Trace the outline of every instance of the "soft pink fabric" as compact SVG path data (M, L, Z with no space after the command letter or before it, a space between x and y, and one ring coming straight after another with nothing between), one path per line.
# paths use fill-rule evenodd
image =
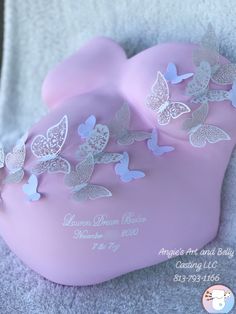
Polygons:
M35 160L30 150L31 141L36 134L45 134L49 127L57 123L66 113L69 124L69 133L61 154L75 166L76 162L75 153L81 141L77 133L77 128L89 115L94 114L98 123L108 124L125 100L131 105L131 129L150 131L157 126L155 113L145 106L145 99L156 77L157 71L164 72L169 62L175 62L180 73L196 71L191 57L194 46L189 44L162 44L144 51L128 60L120 46L108 39L99 38L92 41L49 73L43 85L43 100L52 108L49 114L32 128L26 145L27 149L25 168L27 175L22 183L5 185L2 191L2 208L0 212L0 232L12 250L30 267L48 279L59 283L71 285L84 285L98 283L131 271L158 263L168 258L158 254L160 249L189 248L200 248L210 241L216 236L219 224L221 187L224 175L236 138L236 111L229 101L210 104L207 122L222 128L231 136L232 140L207 145L200 149L192 147L189 143L187 133L181 129L182 123L191 113L183 115L166 126L159 127L160 143L175 146L175 151L160 157L154 156L147 148L146 142L138 142L127 147L119 146L111 140L107 150L117 152L127 151L130 156L130 168L143 170L147 177L128 183L122 183L114 171L114 165L96 165L91 182L107 186L113 193L112 197L77 204L71 197L71 193L64 183L64 174L43 174L39 176L39 191L43 197L39 202L28 202L22 191L22 185L26 180ZM125 212L132 212L147 219L145 223L97 227L62 227L64 215L71 213L75 215L77 220L91 220L95 215L105 214L109 220L120 218ZM185 102L193 109L199 106L189 103L189 97L185 96L186 82L170 87L172 99ZM75 229L87 230L91 233L100 232L106 234L106 240L77 240L72 238ZM121 244L118 251L91 249L93 242L113 242ZM131 229L139 227L138 236L117 238L117 233L124 229ZM210 85L216 89L220 86ZM222 88L230 90L230 86Z

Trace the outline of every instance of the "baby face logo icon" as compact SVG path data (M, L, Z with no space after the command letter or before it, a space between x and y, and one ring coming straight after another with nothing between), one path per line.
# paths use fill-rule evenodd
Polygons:
M233 292L227 287L223 285L216 285L209 287L204 293L202 299L202 303L205 310L209 313L230 313L234 306L235 300L235 298Z

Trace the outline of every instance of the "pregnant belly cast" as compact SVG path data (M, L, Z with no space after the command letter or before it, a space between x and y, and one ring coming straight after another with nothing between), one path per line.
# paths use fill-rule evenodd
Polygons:
M200 249L217 235L220 213L220 198L222 182L236 139L236 99L234 81L236 74L236 67L216 51L204 46L204 42L200 45L177 43L161 44L143 51L129 59L119 45L107 38L95 38L76 53L55 67L47 76L43 84L42 96L50 111L20 139L9 153L1 147L1 173L0 233L13 252L27 265L49 280L66 285L88 285L102 282L134 270L163 262L168 256L159 253L162 249L169 250L184 249Z

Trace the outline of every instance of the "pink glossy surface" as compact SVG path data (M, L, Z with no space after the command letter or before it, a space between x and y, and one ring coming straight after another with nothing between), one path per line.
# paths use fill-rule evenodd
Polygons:
M143 170L146 174L146 178L123 184L115 174L113 165L97 165L91 182L104 185L112 191L113 197L82 203L76 203L64 183L62 174L44 174L39 177L39 191L44 196L39 202L29 203L22 191L22 184L4 186L2 191L3 207L0 212L0 232L10 247L25 263L48 279L59 283L73 285L85 285L101 282L133 270L158 263L167 258L158 255L159 249L190 248L200 248L216 236L219 224L221 184L236 138L236 110L227 102L211 103L207 123L211 123L223 128L231 137L232 141L225 141L200 149L194 148L189 144L187 134L181 130L182 123L190 114L184 115L167 126L160 127L160 144L173 145L177 150L162 157L155 157L146 147L146 142L136 143L127 147L119 146L112 140L107 147L108 151L128 151L130 158L130 168ZM72 57L65 61L49 74L43 85L43 98L51 108L51 112L32 128L27 144L27 157L25 168L28 175L35 161L30 151L30 143L36 134L45 134L47 129L67 114L69 123L69 133L61 155L67 158L75 166L75 152L81 142L76 128L91 114L95 114L98 123L108 124L125 100L129 102L131 110L131 129L150 130L156 126L155 114L144 106L144 101L155 79L158 70L163 72L170 61L175 62L180 73L195 70L191 57L194 46L185 44L164 44L149 49L127 60L119 46L110 40L102 38L91 42ZM146 222L132 227L139 227L138 236L122 238L116 233L133 226L121 225L97 227L63 227L62 222L67 213L75 214L78 220L88 220L97 215L104 214L110 219L120 218L125 212L131 212L146 218ZM112 230L109 240L76 240L72 238L74 229L87 229L89 233L101 232L107 235ZM115 253L110 250L91 250L93 242L115 242L120 244L119 250ZM170 87L173 100L188 101L188 97L184 96L186 82Z

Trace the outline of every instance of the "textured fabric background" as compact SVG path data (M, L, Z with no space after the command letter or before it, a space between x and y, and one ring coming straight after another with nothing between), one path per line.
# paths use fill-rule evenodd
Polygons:
M117 1L101 0L7 0L5 7L5 20L3 62L1 82L0 107L0 134L5 143L10 144L33 123L46 113L46 108L41 99L40 92L42 81L49 69L79 48L84 42L97 35L109 36L119 42L130 56L159 42L172 41L199 42L208 22L212 22L221 41L221 52L232 60L236 62L236 12L233 0L195 0L121 0ZM156 266L128 274L100 285L88 287L67 287L54 284L44 279L26 267L6 246L0 238L0 313L41 313L46 314L57 313L103 313L127 313L194 314L205 313L201 305L201 295L210 283L173 283L173 277L176 272L175 265L177 258ZM233 154L223 185L221 226L218 237L209 247L218 246L236 248L236 154ZM218 258L220 265L217 270L221 277L221 281L236 291L236 259ZM184 258L182 260L201 262L201 258ZM194 273L190 271L178 271L183 274ZM204 260L211 261L215 259L210 257Z

